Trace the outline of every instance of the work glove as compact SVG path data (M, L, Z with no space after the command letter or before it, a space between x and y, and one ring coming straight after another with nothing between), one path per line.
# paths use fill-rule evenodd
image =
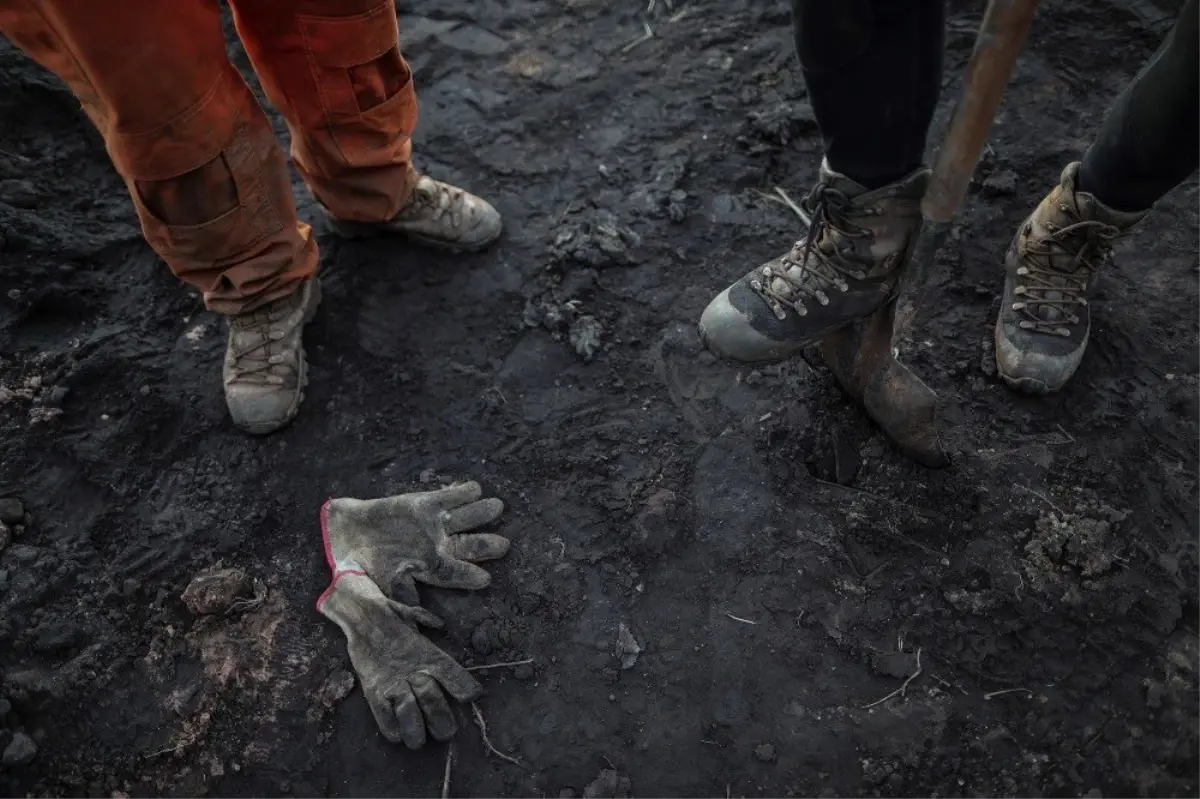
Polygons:
M338 625L346 636L350 658L380 731L390 742L403 742L411 749L421 748L429 736L444 741L455 735L458 725L445 693L461 702L472 701L481 694L481 685L456 662L418 632L418 624L440 629L443 621L420 606L414 581L445 587L472 589L488 586L491 576L472 562L502 557L510 547L507 539L492 534L460 534L496 519L504 508L498 499L482 499L479 484L471 482L435 491L408 494L374 500L331 499L321 511L324 548L334 578L317 603L317 610ZM389 585L390 599L379 586Z

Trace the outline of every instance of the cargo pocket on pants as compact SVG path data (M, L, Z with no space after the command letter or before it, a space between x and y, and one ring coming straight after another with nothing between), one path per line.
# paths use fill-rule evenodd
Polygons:
M259 144L246 126L240 125L229 145L222 149L214 159L181 177L164 181L132 181L139 200L137 204L147 241L171 266L178 275L210 269L246 253L265 238L283 229L283 223L264 180L263 165L271 155L269 148L275 140ZM218 193L233 194L233 208L209 220L194 224L180 224L189 208L201 208ZM197 197L190 203L188 194L208 191L209 197ZM224 185L216 186L213 179L219 177ZM203 179L188 179L203 172Z
M394 3L389 0L367 12L349 17L297 16L310 61L329 133L346 163L356 166L383 165L392 162L393 149L407 141L415 128L416 105L410 70L399 49Z

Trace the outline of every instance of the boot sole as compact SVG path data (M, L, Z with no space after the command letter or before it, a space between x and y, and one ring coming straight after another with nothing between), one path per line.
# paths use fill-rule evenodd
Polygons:
M387 236L397 236L421 245L451 253L474 253L483 251L500 239L503 232L502 228L487 240L476 244L468 245L458 244L412 232L390 230L368 223L346 222L327 217L327 222L331 232L338 237L347 240L367 240Z
M297 392L283 419L279 422L243 425L238 427L250 435L264 436L277 431L289 425L296 417L305 397L305 390L308 384L308 369L306 352L302 337L299 349L300 363ZM314 318L322 298L321 289L319 278L314 278L310 305L303 318L301 324L302 329L308 325Z

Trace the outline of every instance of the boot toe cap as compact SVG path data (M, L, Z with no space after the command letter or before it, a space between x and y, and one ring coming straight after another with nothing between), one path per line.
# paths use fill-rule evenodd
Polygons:
M1046 394L1060 390L1072 377L1080 364L1085 347L1081 346L1070 351L1057 353L1041 352L1034 349L1032 345L1014 340L1002 323L998 323L995 330L995 357L998 373L1007 385L1025 393Z
M782 352L779 343L756 331L745 313L737 307L730 294L737 288L736 284L723 291L712 300L702 314L698 325L700 336L711 351L720 356L747 363L777 360L789 354Z
M298 387L289 391L276 386L243 385L226 386L226 402L232 421L240 429L253 435L265 435L285 427L296 417L302 397L302 390Z

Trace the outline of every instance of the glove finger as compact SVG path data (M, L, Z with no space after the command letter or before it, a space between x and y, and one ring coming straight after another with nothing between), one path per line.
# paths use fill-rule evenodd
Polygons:
M403 739L403 731L396 718L391 701L374 691L363 688L370 709L380 731L386 740L393 743L400 743Z
M411 606L420 606L420 598L414 580L412 570L404 569L394 573L388 593L389 597L401 603Z
M450 696L459 702L472 702L482 694L482 686L472 675L457 662L447 657L447 662L442 663L435 669L430 672Z
M453 712L440 686L430 674L419 672L408 679L423 714L428 732L435 740L446 741L453 737L457 731L457 723Z
M468 481L424 494L440 507L447 510L476 501L482 496L482 489L476 481Z
M489 524L497 519L504 510L504 503L497 498L485 498L448 511L448 518L446 522L446 532L450 534L459 533Z
M426 742L426 730L424 718L417 700L408 684L404 683L396 690L399 695L393 698L394 706L394 713L403 742L409 749L414 750L420 749Z
M444 629L444 622L435 614L422 607L409 605L389 599L388 603L394 612L411 625L421 625L435 629Z
M464 561L450 558L443 558L435 571L420 577L423 583L437 587L450 588L465 590L479 590L490 585L491 577L489 573L480 567Z
M508 539L498 535L485 533L457 535L449 539L450 551L456 557L464 561L475 562L492 560L501 558L506 555L510 547L510 543Z

